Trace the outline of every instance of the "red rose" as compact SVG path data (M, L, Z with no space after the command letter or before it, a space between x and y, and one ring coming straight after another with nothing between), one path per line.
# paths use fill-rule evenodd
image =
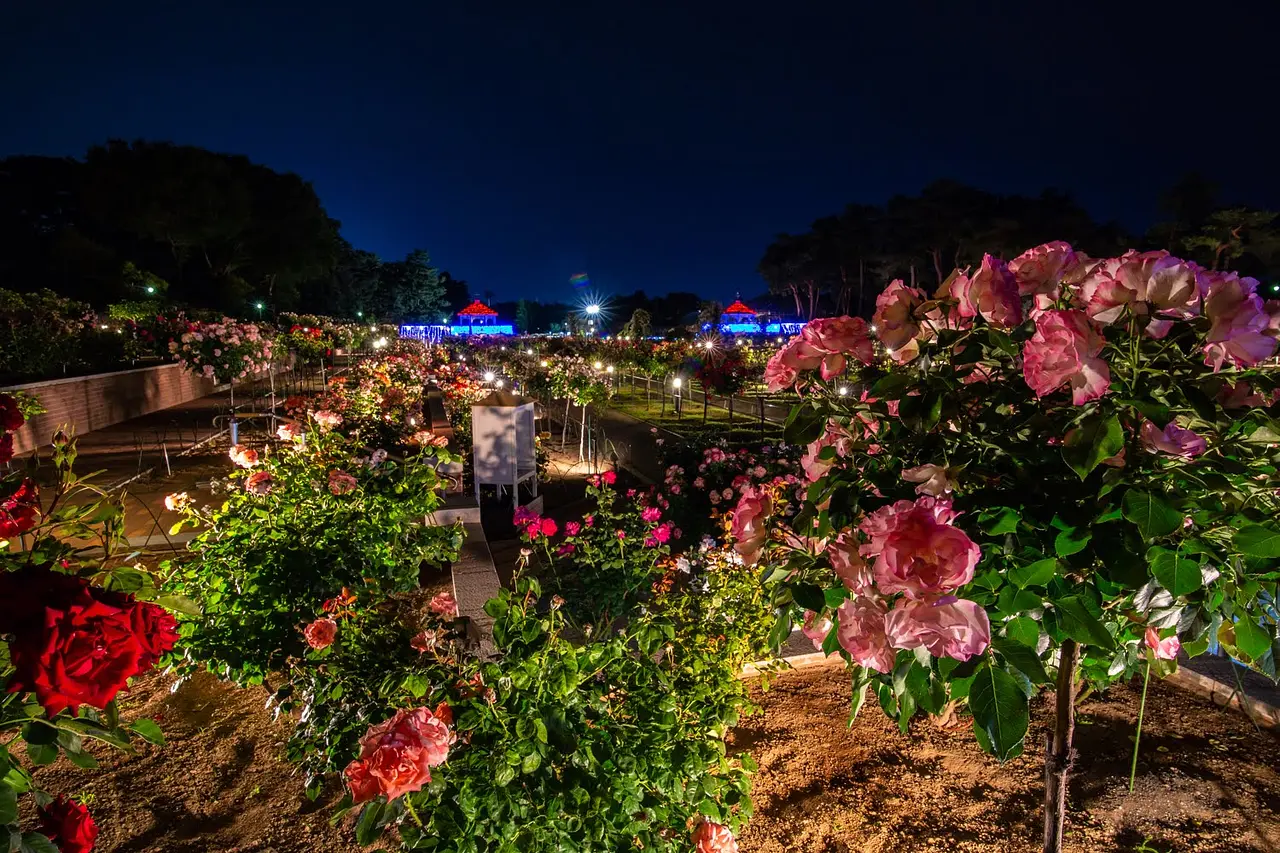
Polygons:
M0 439L0 463L7 463L12 459L14 454L13 447L13 438L11 433L5 433Z
M42 832L57 845L60 853L90 853L95 843L99 831L88 810L82 805L69 800L63 794L46 806L36 808Z
M0 539L8 539L25 533L35 525L39 509L38 489L30 479L24 479L14 493L0 503Z
M101 709L125 687L129 678L145 670L172 647L178 636L172 617L154 605L135 601L132 596L91 587L85 579L32 565L15 572L0 572L0 599L8 604L0 613L0 632L13 635L10 651L14 673L7 688L10 693L32 691L50 716L68 708L77 713L83 703Z
M24 424L25 419L18 406L17 400L9 394L0 394L0 428L10 431L16 430Z

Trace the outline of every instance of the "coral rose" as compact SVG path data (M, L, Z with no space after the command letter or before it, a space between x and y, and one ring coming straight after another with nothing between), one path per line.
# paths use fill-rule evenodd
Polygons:
M327 648L335 641L338 628L338 624L333 618L318 618L309 624L302 630L307 643L312 649L321 650Z
M886 634L886 620L887 606L883 600L863 597L845 600L838 610L837 638L840 644L859 665L884 673L892 671L896 655Z
M1204 453L1207 447L1205 439L1193 431L1180 427L1172 421L1162 430L1150 421L1144 421L1140 429L1140 438L1147 451L1190 459Z
M1105 340L1085 314L1079 311L1050 310L1042 312L1035 320L1035 334L1023 347L1023 373L1028 385L1038 397L1043 397L1066 384L1071 387L1073 404L1080 405L1103 396L1109 391L1110 371L1106 362L1099 357Z
M933 657L947 657L963 661L982 653L990 644L990 623L985 610L975 602L945 595L935 600L900 598L885 620L885 628L889 641L895 648L908 649L925 648Z
M259 471L250 475L245 481L245 489L249 492L255 495L263 496L269 493L273 486L274 479L272 474L267 471Z
M830 619L813 611L805 610L801 631L813 643L815 650L820 650L833 624Z
M246 469L254 467L258 464L259 458L257 451L239 444L231 446L228 454L232 461L238 466Z
M772 392L781 391L795 384L801 372L810 371L819 368L825 356L800 336L793 338L768 360L764 372L764 379L768 388Z
M401 709L390 719L371 728L361 740L360 756L349 764L344 773L356 804L365 802L381 794L392 800L404 794L420 790L431 781L430 768L445 763L450 747L457 739L445 721L425 707L414 709Z
M741 496L732 514L731 534L735 540L734 550L742 557L745 565L754 565L757 561L768 535L767 522L772 510L772 499L767 491L752 485L745 486Z
M56 799L43 806L37 806L37 816L42 834L55 844L60 853L90 853L96 841L99 831L90 813L86 807L69 799L64 795L59 795Z
M815 482L823 477L833 466L837 458L847 456L851 450L853 439L844 426L834 419L829 419L822 435L808 445L801 461L801 465L809 482ZM823 454L822 451L829 447L835 449L833 454Z
M884 595L901 592L914 599L921 599L956 589L972 580L975 568L981 556L981 549L964 532L951 524L956 515L948 503L925 495L914 502L900 501L876 511L863 520L860 528L871 541L860 549L865 557L876 557L872 568L877 587Z
M696 826L693 832L693 842L695 846L696 853L738 853L739 848L733 835L728 827L714 822L704 817Z
M455 619L458 615L458 606L453 594L446 590L435 595L428 604L428 609L433 613L445 619Z

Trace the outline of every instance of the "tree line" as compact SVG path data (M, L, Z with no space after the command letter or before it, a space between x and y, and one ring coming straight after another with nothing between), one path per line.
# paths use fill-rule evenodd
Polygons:
M0 289L27 292L49 289L100 308L112 303L154 301L252 316L263 311L303 310L333 316L434 319L466 303L467 285L432 266L427 251L417 248L400 260L386 260L352 246L340 233L341 223L327 214L312 185L296 174L278 172L241 156L163 142L113 141L91 148L83 159L20 155L0 160Z
M869 316L882 287L897 277L921 287L937 286L953 269L979 263L985 251L1007 260L1029 248L1053 240L1064 240L1093 256L1108 256L1132 247L1166 250L1214 269L1229 267L1267 282L1280 277L1280 219L1275 212L1224 203L1215 186L1202 176L1189 173L1160 197L1162 220L1142 235L1132 234L1115 222L1097 222L1066 193L1050 189L1037 196L1001 195L947 180L933 182L916 196L896 195L883 205L849 204L843 212L817 219L804 234L780 234L766 249L757 268L772 293L802 318L827 313Z

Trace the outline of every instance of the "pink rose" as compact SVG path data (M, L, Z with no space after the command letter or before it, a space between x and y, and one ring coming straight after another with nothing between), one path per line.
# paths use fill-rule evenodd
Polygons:
M924 293L918 289L905 286L902 280L898 279L891 282L877 298L873 322L876 334L895 362L907 363L918 355L919 345L917 339L922 332L913 312L924 302Z
M581 523L574 521L568 521L565 528L567 535L572 536L578 535L581 529Z
M874 361L874 347L866 321L858 317L842 317L814 319L805 325L800 338L822 356L819 368L823 379L830 380L844 371L849 356L867 366Z
M333 495L341 495L346 494L354 490L358 484L355 477L341 470L335 469L330 472L328 480L328 488Z
M1053 241L1028 250L1009 262L1008 268L1017 282L1019 294L1023 296L1035 296L1037 307L1042 310L1048 308L1058 297L1062 278L1078 264L1077 254L1070 245L1062 241Z
M1049 310L1042 313L1035 320L1035 333L1023 348L1023 371L1026 382L1038 397L1043 397L1067 383L1071 386L1074 405L1081 405L1107 394L1110 382L1110 370L1105 361L1099 357L1105 340L1082 311Z
M933 464L926 464L903 470L902 475L903 479L918 484L915 490L917 495L930 495L934 497L941 497L953 491L954 483L948 476L948 468Z
M167 495L164 500L164 504L167 510L171 511L180 512L187 510L192 505L192 500L187 492L180 492Z
M438 632L430 629L426 629L415 635L410 641L410 647L422 653L430 652L434 650L438 644L440 639Z
M958 275L951 286L951 294L958 302L961 316L970 318L980 315L991 325L1004 328L1011 328L1020 324L1023 319L1021 302L1017 282L1005 263L989 254L985 254L979 270L971 276Z
M908 649L925 648L933 657L947 657L963 661L982 653L988 647L990 640L990 624L985 609L972 601L945 596L934 600L899 599L885 620L885 630L889 641L895 648Z
M857 594L862 594L872 587L874 580L870 568L859 553L857 541L852 531L844 531L827 547L827 555L834 571L848 589Z
M1140 438L1145 448L1152 453L1162 453L1187 459L1193 458L1205 452L1207 446L1204 438L1190 430L1180 427L1172 421L1161 431L1152 421L1144 421L1140 429Z
M809 371L819 368L825 356L800 336L793 338L781 349L770 358L765 367L764 378L769 391L774 392L781 391L795 384L801 372Z
M1206 355L1205 362L1218 372L1227 361L1238 367L1253 367L1267 359L1276 353L1277 340L1269 335L1270 318L1256 293L1257 281L1251 278L1241 278L1235 273L1217 273L1206 276L1208 288L1204 300L1204 313L1211 322L1204 349Z
M772 501L768 492L753 486L746 486L732 514L731 534L736 541L734 547L736 551L747 565L753 565L757 562L768 535L768 518L772 511Z
M895 653L886 634L886 619L887 605L883 600L861 597L845 600L838 610L837 638L840 644L859 665L884 673L892 671L895 659Z
M249 476L245 482L245 489L252 494L262 496L269 494L273 486L273 475L267 471L257 471Z
M430 767L445 763L449 748L457 740L446 721L428 708L399 709L392 718L371 728L361 740L360 756L349 764L344 773L356 804L365 802L381 794L392 800L404 794L420 790L431 781Z
M1140 252L1131 250L1119 258L1109 259L1095 265L1081 282L1080 293L1089 317L1100 323L1109 324L1119 319L1127 308L1138 314L1147 314L1154 310L1173 317L1190 317L1196 312L1200 295L1197 283L1196 268L1164 251ZM1161 337L1168 331L1162 324L1153 330L1153 336Z
M738 853L739 849L737 843L728 827L711 821L704 817L696 826L693 833L693 841L696 853Z
M1165 639L1160 638L1158 630L1154 627L1148 627L1145 633L1145 643L1152 651L1156 659L1163 660L1176 660L1181 648L1179 639L1175 634Z
M458 615L458 605L452 593L446 590L435 595L428 604L428 609L433 613L445 619L455 619Z
M815 482L825 476L835 463L835 459L848 455L852 448L852 437L838 421L829 419L823 434L817 439L809 444L801 461L801 465L809 482ZM822 451L829 447L835 448L835 454L830 458L820 458Z
M238 466L246 469L254 467L258 463L259 459L257 451L239 444L231 446L228 454L232 461Z
M338 623L330 618L319 618L306 626L303 631L306 641L311 648L319 650L326 648L334 642L338 628Z
M956 515L949 502L923 496L914 502L900 501L880 509L865 518L859 528L871 540L860 549L864 557L875 557L873 572L878 590L884 594L902 592L912 598L921 599L956 589L972 580L975 568L981 557L981 549L961 530L951 524Z
M832 626L831 620L812 611L806 609L801 631L813 643L815 650L820 650Z
M311 413L311 417L315 421L322 431L329 431L341 424L343 420L342 416L327 410L319 410Z
M661 510L655 507L647 507L641 511L641 517L645 522L650 523L658 521L661 517Z

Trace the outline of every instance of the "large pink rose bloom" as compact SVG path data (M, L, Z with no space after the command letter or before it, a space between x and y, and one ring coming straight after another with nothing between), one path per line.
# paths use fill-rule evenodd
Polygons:
M784 390L795 384L801 372L817 369L822 364L823 355L802 338L798 336L793 338L767 361L764 373L764 379L768 388L772 392Z
M894 665L895 653L886 634L886 620L887 606L883 600L861 597L846 600L838 610L837 638L840 644L859 665L884 673L892 671Z
M1082 311L1049 310L1036 317L1036 329L1032 338L1025 343L1023 351L1025 381L1038 397L1043 397L1066 384L1070 384L1074 405L1080 405L1106 395L1110 382L1110 370L1105 361L1099 357L1105 340Z
M874 346L866 321L859 317L843 317L817 319L808 323L802 331L801 339L822 356L820 370L823 379L829 380L844 371L848 358L852 358L867 366L874 361Z
M951 591L969 582L981 557L981 548L961 530L951 525L956 515L948 503L925 495L914 502L900 501L876 511L865 519L861 528L871 541L861 549L865 556L876 556L872 569L878 590L883 594L904 593L911 598L920 599Z
M986 253L979 269L971 276L962 274L956 277L951 286L951 294L958 302L961 316L971 318L980 315L989 323L998 327L1009 328L1019 325L1023 319L1022 308L1017 281L1004 262Z
M744 489L732 515L731 534L735 540L735 550L747 565L754 565L758 560L760 552L767 538L767 526L768 518L772 511L772 500L766 490L748 484Z
M906 286L901 279L895 279L878 295L873 320L877 336L889 352L891 358L898 363L907 363L919 354L918 338L922 330L913 312L924 302L924 294L921 290Z
M1064 241L1053 241L1028 250L1008 263L1008 268L1015 278L1020 296L1036 296L1036 307L1042 310L1047 308L1059 297L1061 284L1065 275L1078 265L1078 256L1072 247Z
M704 818L694 828L693 837L696 853L738 853L739 849L731 831L727 827Z
M865 593L875 582L870 568L860 555L857 541L852 531L845 531L829 544L826 552L834 571L848 589L858 594Z
M816 650L820 650L832 626L831 620L813 611L806 611L801 629L803 634L812 642Z
M1172 421L1162 430L1150 421L1144 421L1140 429L1140 438L1145 448L1150 452L1190 459L1204 453L1207 447L1205 439L1193 431L1180 427Z
M1127 308L1139 314L1157 313L1171 317L1186 317L1194 315L1198 309L1199 292L1196 280L1196 267L1163 251L1139 252L1131 250L1119 258L1108 259L1096 265L1082 281L1080 293L1089 316L1099 323L1110 324L1119 319ZM1162 337L1165 330L1157 325L1156 337Z
M975 602L948 596L931 601L900 598L885 620L885 629L888 640L895 648L908 649L925 648L933 657L947 657L963 661L984 652L990 643L990 623L985 610Z
M431 781L430 768L445 763L449 748L457 739L447 723L427 708L400 709L391 719L371 728L361 740L360 757L347 765L345 775L355 803L366 802L381 793L391 800L404 794L420 790Z
M1277 347L1277 340L1268 334L1271 319L1256 293L1257 281L1251 278L1241 278L1235 273L1211 273L1202 277L1202 284L1207 284L1207 292L1204 299L1204 313L1211 322L1204 349L1206 355L1205 362L1217 371L1228 362L1238 367L1253 367L1274 355Z
M815 482L825 476L835 463L835 459L848 455L852 445L852 438L844 427L837 421L830 418L822 436L809 444L801 461L801 465L809 482ZM835 456L830 459L820 458L823 450L829 447L835 448Z

